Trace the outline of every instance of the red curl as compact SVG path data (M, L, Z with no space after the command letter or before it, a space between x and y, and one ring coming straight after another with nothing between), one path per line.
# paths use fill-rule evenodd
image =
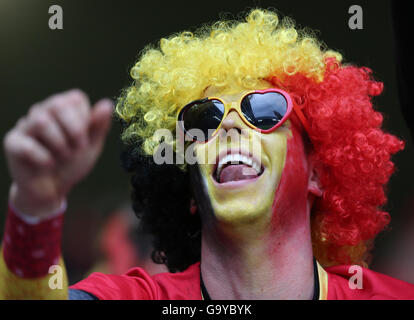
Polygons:
M312 209L312 228L314 252L319 261L325 265L352 263L364 264L372 239L387 226L390 220L389 213L380 210L387 200L384 189L395 168L390 159L391 155L403 149L405 143L393 135L385 133L381 128L383 117L379 112L374 110L371 99L383 92L383 84L372 79L372 69L363 67L342 66L332 57L325 60L326 70L323 81L318 83L303 74L295 74L284 79L283 88L291 93L303 106L303 111L310 127L309 135L313 146L312 157L318 165L316 169L324 191L323 197L316 200ZM272 77L267 79L275 86L282 87L279 79Z

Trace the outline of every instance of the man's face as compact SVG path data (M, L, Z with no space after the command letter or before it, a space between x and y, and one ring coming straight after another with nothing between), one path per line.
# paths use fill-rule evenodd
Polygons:
M199 164L201 179L209 198L215 217L220 221L233 224L255 222L260 219L269 222L272 215L272 207L275 197L275 193L279 185L286 160L288 140L292 135L289 120L276 130L268 134L263 134L251 128L244 122L236 111L232 110L223 121L220 132L206 143L197 143L194 147ZM219 97L227 103L239 103L241 97L248 91L238 88L231 90L220 90L209 87L205 93L205 97ZM229 157L229 153L233 155L233 158ZM265 89L265 86L256 89Z

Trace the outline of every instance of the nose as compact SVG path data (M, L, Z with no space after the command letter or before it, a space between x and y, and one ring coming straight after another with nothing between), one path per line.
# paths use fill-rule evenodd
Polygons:
M233 110L228 113L226 117L223 121L221 127L225 132L230 132L228 131L233 130L237 131L241 136L243 132L247 127L244 123L237 111Z

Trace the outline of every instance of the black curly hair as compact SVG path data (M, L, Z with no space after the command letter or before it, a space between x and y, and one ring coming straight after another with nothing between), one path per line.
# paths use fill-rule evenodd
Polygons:
M128 173L132 174L131 179L132 189L131 194L133 210L142 222L143 230L153 235L153 245L152 260L156 263L166 265L171 273L182 271L192 264L200 260L201 250L201 224L199 214L190 214L190 207L191 199L195 197L192 192L190 174L188 170L184 171L175 164L167 164L159 165L155 163L152 156L143 155L141 145L126 146L121 153L121 165Z

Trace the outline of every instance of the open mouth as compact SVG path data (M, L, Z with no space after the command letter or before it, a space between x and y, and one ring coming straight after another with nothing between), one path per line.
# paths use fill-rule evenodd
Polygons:
M257 178L263 174L264 169L260 162L255 159L252 156L238 153L229 153L221 157L220 157L213 174L213 178L219 183L221 184L234 181L249 180Z

